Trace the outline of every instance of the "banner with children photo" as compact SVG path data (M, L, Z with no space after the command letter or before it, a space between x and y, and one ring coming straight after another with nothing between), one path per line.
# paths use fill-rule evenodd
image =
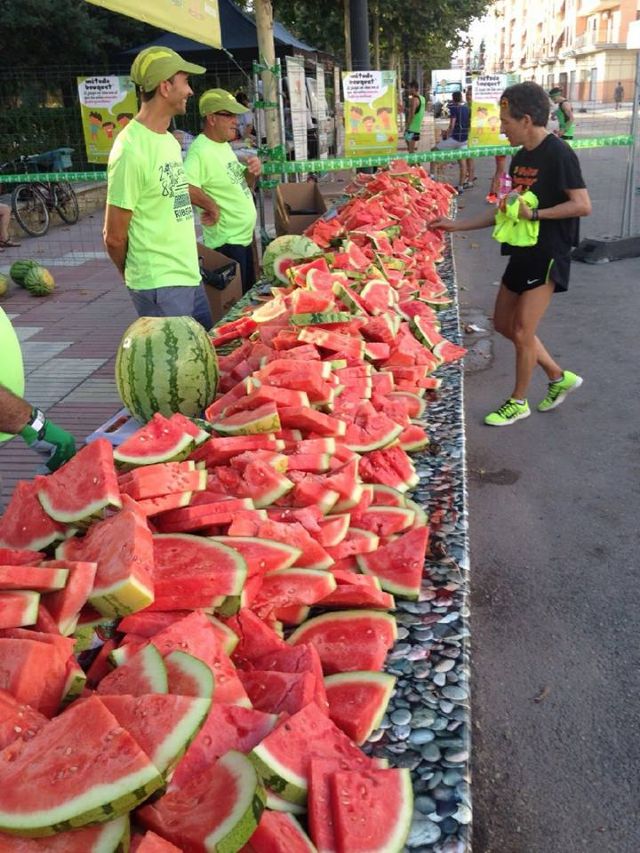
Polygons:
M135 88L129 77L122 76L77 77L83 132L88 163L106 164L116 135L132 120L138 109Z
M473 80L472 97L471 122L468 143L470 147L494 146L508 144L508 140L500 131L500 96L508 84L508 76L503 74L479 76Z
M345 142L345 156L363 156L395 153L397 149L396 82L396 71L356 71L342 73L344 101Z

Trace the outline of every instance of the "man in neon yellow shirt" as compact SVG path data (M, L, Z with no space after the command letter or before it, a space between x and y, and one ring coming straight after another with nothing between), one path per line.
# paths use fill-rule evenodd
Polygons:
M0 443L19 434L30 447L45 456L45 469L50 472L55 470L75 454L75 442L74 437L47 419L39 409L33 407L21 397L24 392L24 373L22 356L19 341L9 319L0 307Z
M185 168L192 203L204 211L202 219L204 244L209 248L217 250L239 263L244 293L252 286L255 280L252 246L256 219L256 208L246 177L253 179L261 174L261 163L257 156L248 157L245 165L240 163L229 142L237 137L237 117L249 111L230 93L221 89L210 89L202 95L199 102L200 113L203 118L203 130L190 147L185 162ZM213 200L217 206L220 216L214 224L205 220L206 213Z
M108 183L104 238L108 254L124 278L139 316L191 316L208 329L212 324L208 303L201 284L192 207L182 161L180 145L168 129L172 118L185 113L188 98L193 94L188 81L188 73L204 74L204 67L187 62L171 49L155 46L143 50L133 62L130 76L141 92L141 107L134 119L120 132L111 151L108 164ZM205 219L212 223L218 214L213 204L205 209Z

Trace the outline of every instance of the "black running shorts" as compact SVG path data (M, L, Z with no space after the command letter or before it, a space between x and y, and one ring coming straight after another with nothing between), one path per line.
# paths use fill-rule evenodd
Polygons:
M515 255L511 257L503 275L502 280L506 288L513 293L520 294L534 289L544 284L549 280L554 281L554 292L566 292L568 288L570 271L570 259L569 255L552 258L547 256L531 254Z

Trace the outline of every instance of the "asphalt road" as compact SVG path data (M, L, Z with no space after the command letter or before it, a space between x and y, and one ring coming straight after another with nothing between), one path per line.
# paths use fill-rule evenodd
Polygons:
M638 400L638 329L640 322L640 258L595 267L574 262L569 293L555 297L541 328L541 338L561 364L583 375L585 385L556 410L502 429L484 427L482 419L512 391L514 360L512 346L492 332L490 316L504 262L488 230L453 238L463 320L487 331L465 335L471 354L467 359L465 384L471 535L472 599L474 853L636 853L640 848L640 666L640 573L638 569L638 511L640 507L640 406ZM581 153L585 176L596 206L593 217L583 225L583 235L615 234L619 222L627 152L613 149ZM462 197L463 217L484 208L492 162L478 161L479 186ZM540 371L532 383L530 399L534 404L545 395L545 379Z

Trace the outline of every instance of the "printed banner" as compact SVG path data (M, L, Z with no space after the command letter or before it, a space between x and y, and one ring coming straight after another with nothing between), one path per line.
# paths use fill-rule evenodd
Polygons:
M360 156L386 154L394 153L397 149L398 134L397 125L396 71L356 71L342 73L344 100L345 142L345 154Z
M329 151L329 143L327 130L326 95L325 77L324 66L318 62L316 65L316 91L317 111L316 115L317 119L318 137L318 155L320 159L327 159Z
M295 160L305 160L308 155L307 136L308 122L306 84L305 79L304 58L286 56L286 62L289 102L289 117L293 139ZM285 125L287 125L287 117L285 104Z
M478 76L473 82L470 132L468 140L468 146L494 146L508 143L506 136L500 133L500 108L499 103L500 97L507 85L507 74Z
M138 110L135 87L129 78L124 76L77 77L83 132L88 163L106 164L114 141L121 129L129 123Z
M218 0L86 0L91 4L105 8L145 22L168 32L175 33L216 48L222 48Z

